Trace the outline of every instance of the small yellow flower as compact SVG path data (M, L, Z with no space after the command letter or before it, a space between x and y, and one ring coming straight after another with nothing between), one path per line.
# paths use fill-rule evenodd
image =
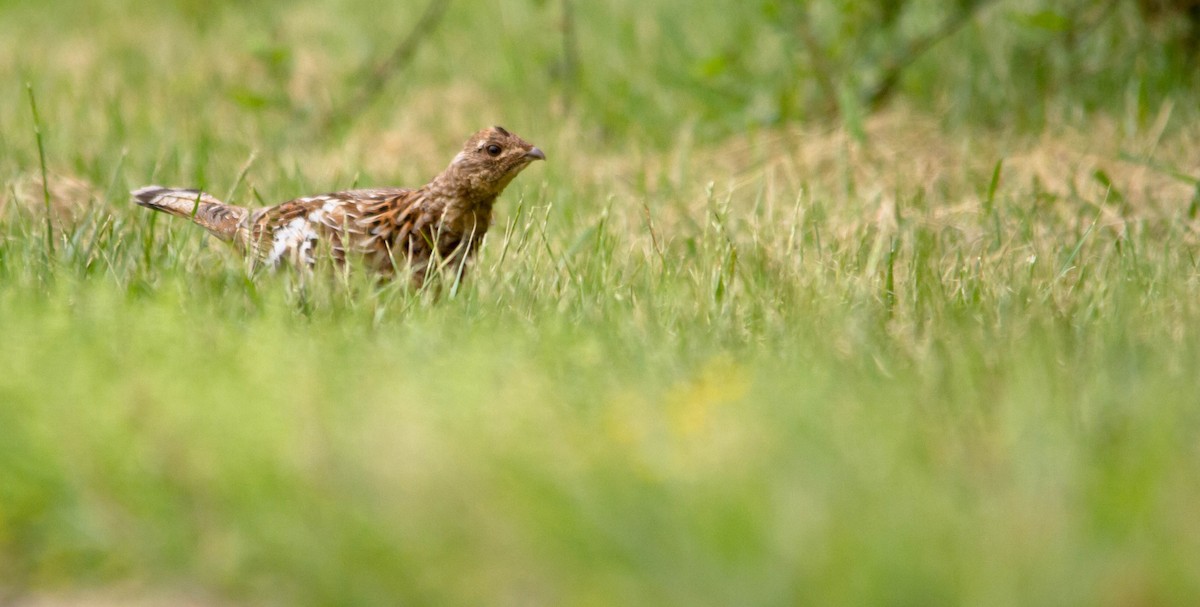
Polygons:
M716 407L742 399L748 391L749 381L744 370L728 355L722 355L708 362L694 378L676 385L668 392L666 400L671 429L678 436L690 438L706 432L711 425L713 413Z

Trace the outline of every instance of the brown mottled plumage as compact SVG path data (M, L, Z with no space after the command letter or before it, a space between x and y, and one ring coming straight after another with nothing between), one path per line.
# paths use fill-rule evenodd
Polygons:
M457 274L477 249L490 224L493 203L511 180L533 161L546 158L541 150L497 125L474 134L443 172L420 189L360 189L294 199L276 206L254 210L227 204L201 191L147 186L132 192L137 204L191 220L260 262L271 265L287 262L296 265L313 265L318 250L326 251L339 263L345 262L347 251L364 259L366 266L384 276L392 276L396 268L410 267L413 285L422 286L431 267L439 264Z

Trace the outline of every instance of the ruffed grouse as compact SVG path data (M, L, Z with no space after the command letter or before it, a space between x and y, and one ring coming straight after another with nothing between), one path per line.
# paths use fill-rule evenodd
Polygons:
M507 185L533 160L545 160L544 152L498 125L475 133L442 173L420 189L360 189L299 198L272 207L253 209L227 204L200 190L147 186L131 192L137 204L191 220L221 239L233 243L238 250L269 267L287 262L297 266L311 266L325 250L339 264L346 262L347 254L360 256L367 267L388 278L398 269L409 268L413 285L420 287L435 266L457 275L476 251L491 222L493 203Z

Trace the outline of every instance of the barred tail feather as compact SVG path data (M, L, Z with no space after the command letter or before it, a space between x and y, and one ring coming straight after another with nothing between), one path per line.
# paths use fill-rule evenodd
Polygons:
M191 220L223 240L232 240L235 236L239 226L250 212L245 208L226 204L211 195L195 189L180 189L151 185L133 191L132 195L138 205Z

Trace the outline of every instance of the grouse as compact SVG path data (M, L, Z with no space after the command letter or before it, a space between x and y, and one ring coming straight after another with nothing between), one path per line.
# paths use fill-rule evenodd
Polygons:
M460 274L477 250L491 223L494 202L508 184L533 161L546 159L543 151L503 128L496 125L473 134L447 168L426 185L416 189L396 188L356 189L294 199L275 206L255 209L227 204L200 190L147 186L131 192L137 204L196 222L219 239L229 242L257 264L311 267L320 256L327 255L342 266L350 255L360 257L367 268L388 279L406 268L413 286L420 287L437 268Z

